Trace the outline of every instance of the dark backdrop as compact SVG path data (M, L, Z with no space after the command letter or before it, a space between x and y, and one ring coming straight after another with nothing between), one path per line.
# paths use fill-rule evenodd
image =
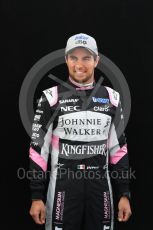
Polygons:
M17 172L19 168L23 168L28 171L28 151L30 139L23 127L20 119L18 102L20 89L23 81L30 68L41 58L49 53L58 49L64 48L68 37L76 33L82 32L90 34L96 38L100 52L112 60L122 71L125 76L129 86L132 98L132 109L130 119L126 131L128 139L129 152L131 168L136 171L136 180L131 180L132 204L133 215L128 223L124 224L120 224L116 223L116 230L136 229L143 230L152 228L152 211L149 210L153 207L152 196L152 171L153 163L152 140L152 112L153 92L152 82L153 72L152 68L153 62L153 8L150 1L140 0L110 0L92 1L92 2L80 0L74 1L46 1L35 0L27 1L16 1L6 0L2 2L3 20L3 25L1 28L2 47L1 52L2 61L1 72L1 133L2 137L1 150L2 159L1 162L2 169L1 190L2 194L1 201L4 204L1 207L3 215L0 225L3 229L44 229L35 225L28 214L30 206L30 193L27 179L20 180L17 176ZM46 86L44 82L44 90Z

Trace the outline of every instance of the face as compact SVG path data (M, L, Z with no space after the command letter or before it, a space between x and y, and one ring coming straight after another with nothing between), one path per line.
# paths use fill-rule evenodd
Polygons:
M83 83L86 84L90 83L94 81L94 70L97 65L99 60L99 56L96 57L96 61L94 58L94 57L91 52L84 48L76 48L67 56L66 61L71 79L79 83Z

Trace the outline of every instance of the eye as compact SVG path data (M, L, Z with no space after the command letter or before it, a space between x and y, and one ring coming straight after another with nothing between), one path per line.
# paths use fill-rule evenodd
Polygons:
M84 60L91 60L91 57L89 56L85 57L84 56Z
M73 56L70 56L70 60L75 61L77 60L77 57Z

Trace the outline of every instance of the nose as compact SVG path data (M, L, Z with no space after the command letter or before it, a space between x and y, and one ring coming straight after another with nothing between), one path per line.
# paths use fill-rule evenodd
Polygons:
M80 70L81 69L83 68L83 64L81 60L78 60L75 65L76 69Z

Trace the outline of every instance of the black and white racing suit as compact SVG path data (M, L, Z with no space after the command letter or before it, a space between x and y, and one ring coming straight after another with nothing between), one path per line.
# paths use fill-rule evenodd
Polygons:
M117 174L115 181L117 186L119 195L129 191L128 178L121 175L129 170L126 139L123 132L120 136L119 131L123 126L123 116L120 101L120 96L118 92L108 87L101 86L97 87L91 86L85 88L76 86L69 81L70 89L60 85L44 90L42 95L38 103L32 129L32 137L30 147L30 169L32 173L30 184L32 199L44 199L46 175L49 153L51 154L51 167L50 178L47 195L46 210L47 208L46 225L46 230L102 230L113 229L113 204L112 191L108 166L109 164Z

